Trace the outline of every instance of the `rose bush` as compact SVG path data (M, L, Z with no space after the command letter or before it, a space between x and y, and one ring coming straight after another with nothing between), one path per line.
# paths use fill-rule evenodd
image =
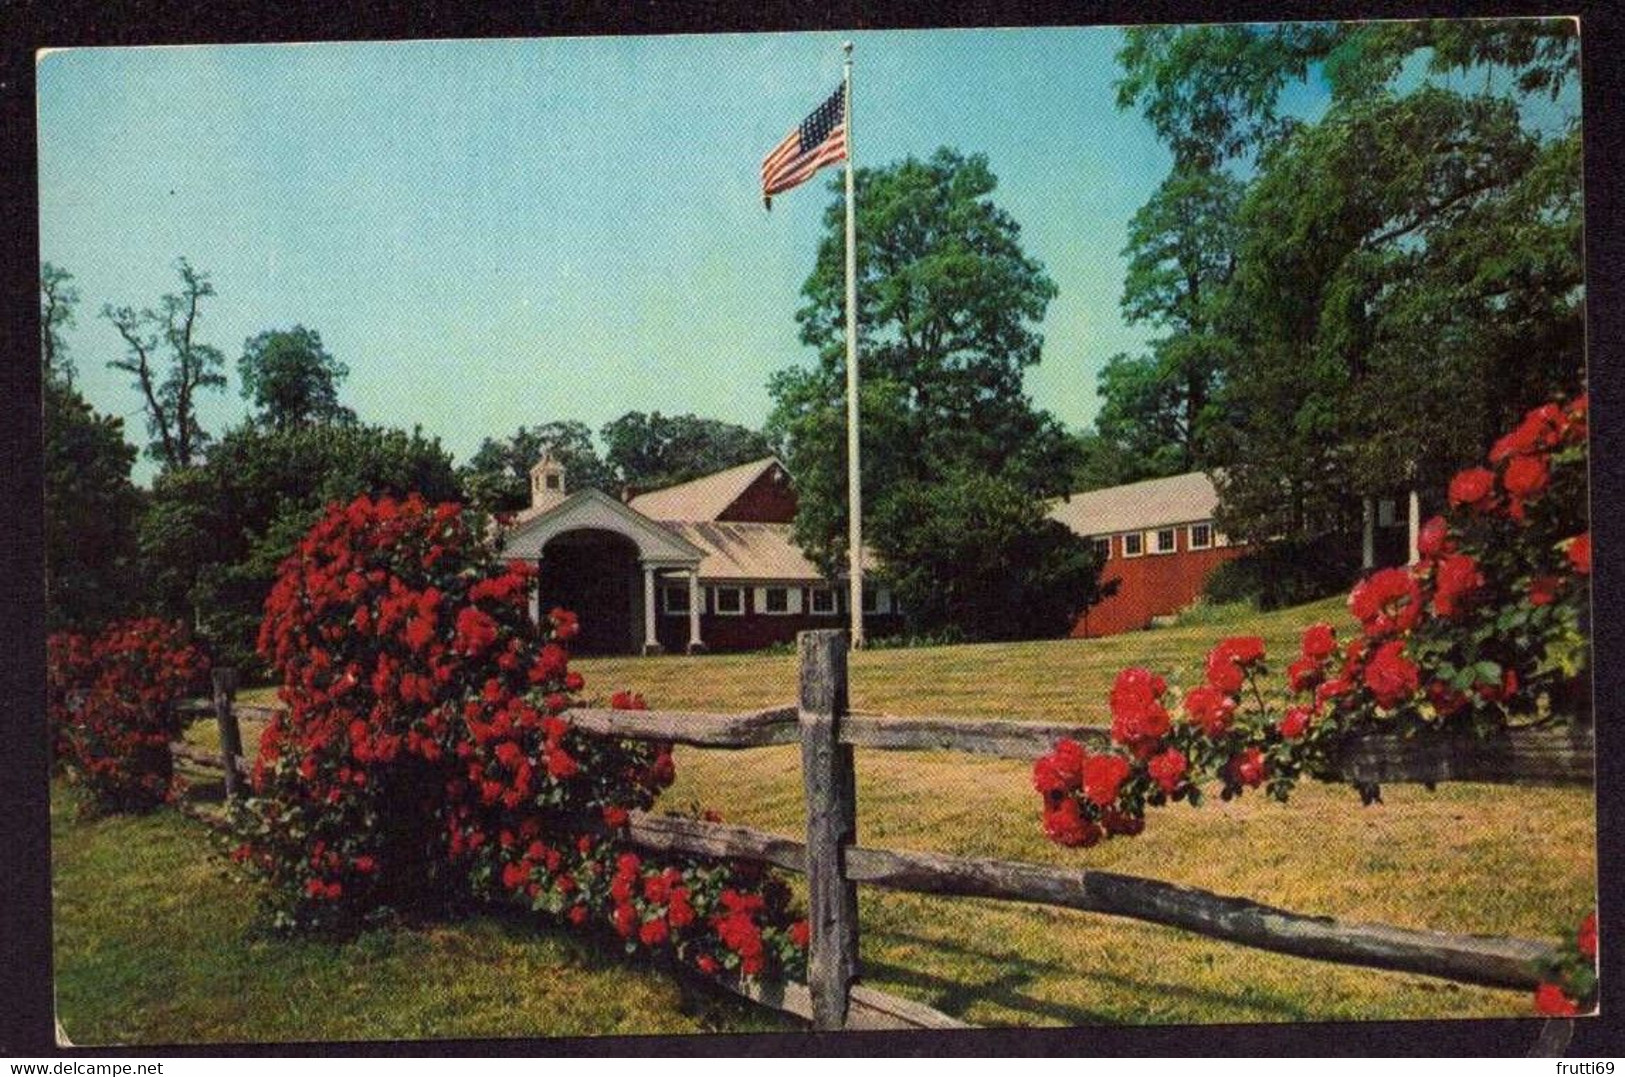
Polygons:
M234 860L265 881L275 921L283 926L343 933L393 916L453 913L479 900L518 905L568 924L611 932L630 950L666 955L708 971L731 969L747 975L800 973L804 954L783 882L750 868L684 858L642 859L619 838L632 810L649 808L675 775L669 746L588 734L568 719L584 681L569 668L568 643L578 630L574 614L554 609L540 633L526 612L534 567L498 563L475 519L457 506L362 498L330 509L284 563L268 600L259 646L280 677L283 712L265 729L253 774L254 795L236 812ZM641 710L641 698L619 692L611 705Z
M1512 724L1556 720L1590 723L1588 615L1590 543L1586 493L1587 400L1541 405L1489 450L1487 465L1462 470L1449 484L1449 512L1421 526L1416 564L1373 572L1352 588L1348 606L1360 629L1345 641L1327 624L1308 627L1281 691L1266 692L1265 646L1256 636L1224 640L1207 656L1205 683L1179 692L1145 668L1121 671L1110 694L1111 745L1097 752L1065 739L1034 765L1033 782L1042 799L1044 831L1057 843L1087 847L1109 836L1138 834L1147 808L1178 800L1199 804L1205 786L1217 785L1225 799L1259 786L1283 801L1302 775L1335 778L1334 750L1349 735L1386 731L1423 736L1452 730L1491 734ZM1542 1006L1557 1006L1555 991L1582 1005L1590 982L1572 970L1544 995ZM1375 787L1360 787L1364 800L1376 798Z
M71 779L84 785L100 809L110 811L145 811L169 800L176 789L170 743L179 738L184 725L173 703L199 689L208 666L201 650L190 642L180 625L149 618L114 623L93 636L57 633L48 639L47 706L56 761Z

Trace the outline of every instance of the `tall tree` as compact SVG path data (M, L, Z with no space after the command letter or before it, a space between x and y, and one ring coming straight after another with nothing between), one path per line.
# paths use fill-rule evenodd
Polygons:
M1147 475L1170 475L1206 466L1212 461L1207 427L1219 417L1214 400L1230 343L1221 328L1224 293L1235 267L1238 238L1236 218L1244 185L1222 171L1191 166L1175 170L1130 221L1128 245L1123 253L1129 260L1121 304L1126 322L1163 329L1165 335L1153 341L1148 355L1114 355L1103 372L1098 389L1104 401L1095 425L1101 436L1143 459Z
M101 313L114 325L126 343L127 355L108 365L134 374L146 408L150 436L148 454L172 469L192 466L209 440L197 419L196 394L200 391L225 387L224 356L216 347L199 342L197 334L203 300L216 294L207 274L196 271L184 257L175 263L182 285L180 292L163 295L156 310L105 305Z
M65 341L62 336L62 330L75 325L75 309L80 299L79 291L72 285L73 275L49 262L43 262L40 276L40 322L42 365L45 380L55 380L68 387L72 387L76 372Z
M1024 372L1040 360L1042 339L1037 327L1057 289L1040 264L1021 249L1018 223L992 200L997 181L985 157L942 147L924 162L912 157L883 168L857 170L856 181L859 351L862 357L862 479L865 502L877 508L899 484L936 482L954 471L999 475L1035 497L1064 492L1078 457L1076 444L1050 415L1034 407L1022 388ZM800 508L796 522L797 542L828 569L844 561L846 545L844 283L844 207L838 198L828 208L814 269L802 289L806 302L797 315L803 341L818 351L814 366L780 370L768 384L775 405L767 428L796 478Z
M91 627L126 613L142 589L136 554L136 530L143 499L129 477L137 451L124 440L121 418L97 414L76 390L52 377L44 383L43 464L47 622L50 630Z
M1570 388L1583 376L1578 116L1551 124L1552 108L1531 108L1535 96L1558 97L1577 69L1573 23L1566 20L1478 21L1132 30L1121 53L1120 105L1140 107L1175 153L1176 170L1234 168L1251 174L1236 220L1235 270L1205 335L1224 344L1207 442L1223 469L1221 518L1233 534L1254 538L1348 530L1359 516L1358 497L1406 486L1437 486L1458 460L1475 457L1509 419L1558 386ZM1279 104L1284 90L1316 74L1331 88L1330 107L1318 121L1288 120ZM1180 327L1169 341L1202 341L1204 333Z
M238 362L242 396L256 407L256 420L279 430L321 422L353 422L354 412L338 403L338 388L350 371L324 349L319 333L297 325L287 330L267 330L245 341L243 353Z
M488 512L515 512L530 505L530 470L548 452L564 466L566 486L571 490L593 487L613 494L619 491L617 476L603 461L593 443L591 429L577 420L561 420L520 427L512 436L502 439L485 438L459 474L472 504Z
M773 450L766 435L743 426L689 414L670 416L632 411L604 425L599 432L605 447L605 463L615 472L620 482L644 490L681 482L771 455Z

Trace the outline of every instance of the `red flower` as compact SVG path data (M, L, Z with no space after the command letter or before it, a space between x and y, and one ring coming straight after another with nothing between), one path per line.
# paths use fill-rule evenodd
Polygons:
M1262 783L1266 774L1266 762L1261 751L1256 747L1249 747L1231 758L1227 765L1227 772L1237 784L1254 787Z
M1557 576L1546 575L1534 578L1529 582L1527 596L1532 606L1542 606L1549 605L1556 601L1563 581Z
M1044 828L1050 838L1060 844L1071 847L1088 847L1097 843L1100 837L1099 829L1093 822L1083 817L1077 801L1068 797L1053 805L1046 804L1044 815Z
M1127 779L1131 771L1129 760L1114 754L1089 755L1084 762L1082 787L1085 797L1096 806L1107 807L1116 801L1121 784Z
M1591 572L1591 539L1588 531L1569 541L1566 552L1569 561L1577 573L1588 576Z
M668 926L665 918L657 918L644 923L639 930L639 939L647 946L657 946L665 942L668 937Z
M630 937L637 923L637 915L635 907L629 903L618 903L612 915L612 922L616 931L623 937Z
M1493 492L1495 478L1494 473L1485 468L1478 467L1461 471L1450 481L1448 494L1450 503L1453 507L1461 507L1484 508Z
M1367 635L1372 637L1411 630L1422 613L1421 593L1416 581L1408 571L1397 567L1377 571L1358 583L1350 592L1349 611L1360 621Z
M1169 748L1150 759L1147 765L1147 773L1167 795L1171 795L1175 793L1183 780L1188 768L1188 761L1183 753L1176 749Z
M1217 687L1210 685L1202 685L1191 689L1184 697L1185 714L1211 738L1219 738L1229 727L1230 721L1236 707L1236 702ZM1239 667L1234 667L1239 677Z
M1159 701L1166 690L1165 681L1140 668L1131 668L1120 671L1109 696L1112 718L1112 739L1130 747L1159 739L1170 730L1169 715Z
M802 918L791 925L788 934L793 944L799 948L806 949L810 941L810 924L808 920Z
M1418 531L1418 553L1425 557L1436 557L1452 550L1447 523L1442 516L1434 516L1424 523Z
M476 655L482 652L496 640L498 627L494 619L474 606L468 606L459 611L456 622L455 650L465 655Z
M1245 682L1245 668L1263 660L1265 653L1263 641L1258 637L1234 637L1223 641L1208 655L1206 669L1208 682L1220 691L1232 695L1240 691Z
M1279 725L1279 729L1282 736L1287 739L1297 739L1305 733L1313 717L1313 712L1310 708L1301 706L1288 708Z
M1310 626L1304 633L1301 651L1305 657L1318 662L1330 656L1336 649L1335 630L1328 624L1321 623Z
M1503 478L1503 484L1508 492L1521 499L1534 497L1544 490L1549 480L1549 470L1544 458L1537 456L1516 456L1508 463Z
M720 966L716 960L711 956L707 954L701 954L696 961L696 965L699 971L708 975L714 975L720 970Z
M1574 1016L1578 1014L1578 1005L1566 995L1559 985L1548 983L1542 983L1537 987L1534 997L1534 1005L1537 1012L1545 1016L1556 1017Z
M1583 920L1578 930L1577 937L1577 948L1582 955L1595 961L1597 948L1597 931L1596 912L1592 911Z
M1419 668L1404 656L1404 643L1399 640L1392 640L1379 647L1366 666L1363 676L1365 686L1372 691L1379 706L1390 708L1401 705L1419 690Z
M1466 554L1456 554L1445 557L1438 567L1435 584L1434 608L1443 617L1454 617L1467 610L1471 597L1484 585L1485 580L1475 560Z
M1064 792L1078 788L1081 784L1085 752L1076 741L1064 738L1057 742L1051 754L1040 758L1034 763L1033 782L1038 792L1046 795L1055 792Z
M625 809L618 806L611 805L604 807L602 813L605 824L612 828L618 829L627 825L629 821L629 814Z

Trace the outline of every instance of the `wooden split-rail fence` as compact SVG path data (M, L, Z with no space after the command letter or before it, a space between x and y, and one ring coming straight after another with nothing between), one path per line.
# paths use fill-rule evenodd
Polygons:
M812 927L806 984L725 983L732 991L810 1021L816 1029L963 1028L966 1024L923 1005L861 985L857 888L859 884L919 893L1024 902L1101 913L1172 927L1233 944L1331 962L1428 975L1469 984L1528 990L1539 984L1537 963L1554 955L1553 946L1536 940L1459 934L1310 916L1149 878L1100 871L859 846L853 748L888 750L955 750L1021 760L1037 759L1063 737L1104 746L1110 733L1102 727L952 718L902 718L857 714L850 711L845 633L825 630L799 636L799 696L797 704L742 714L578 708L568 712L573 725L596 734L722 750L800 744L807 822L804 842L753 828L635 812L623 838L646 850L759 862L806 875ZM1336 778L1353 782L1480 782L1591 785L1594 779L1594 742L1590 732L1542 725L1483 740L1472 736L1416 742L1379 734L1350 740L1338 754ZM176 744L176 756L225 771L227 796L238 795L245 772L237 717L269 717L276 708L236 704L234 671L216 670L213 704L191 706L212 711L220 723L220 754Z

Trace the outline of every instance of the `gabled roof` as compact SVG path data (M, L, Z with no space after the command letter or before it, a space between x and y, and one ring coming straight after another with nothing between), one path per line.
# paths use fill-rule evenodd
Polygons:
M638 495L627 503L634 510L652 519L664 521L714 521L739 499L752 484L771 469L782 466L774 456L737 466L683 483Z
M1076 494L1053 504L1048 516L1063 523L1080 536L1094 536L1211 520L1218 505L1217 492L1209 476L1201 471Z
M700 567L700 578L707 580L756 580L823 582L822 575L795 544L788 524L753 522L665 521L662 526L689 543L705 551Z
M693 565L701 561L707 552L689 542L668 527L646 517L599 490L588 488L576 492L521 523L504 537L502 553L505 557L533 559L540 556L548 541L564 532L581 529L605 530L621 534L637 545L640 558L648 562L669 565Z

